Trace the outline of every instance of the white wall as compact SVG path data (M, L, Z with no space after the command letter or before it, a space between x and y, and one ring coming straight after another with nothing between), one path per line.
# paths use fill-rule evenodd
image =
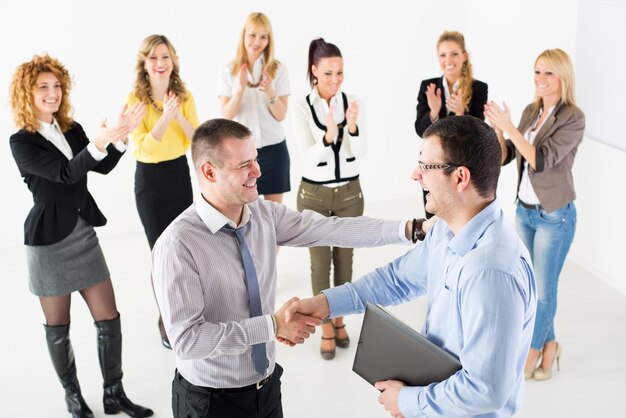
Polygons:
M289 70L292 90L292 106L309 92L306 75L308 44L314 37L322 36L340 47L344 55L346 77L343 88L362 98L366 104L369 150L363 165L362 181L367 200L372 201L418 195L408 176L417 158L418 142L413 127L417 91L421 77L437 73L434 45L437 35L446 27L463 28L463 3L459 0L421 2L420 7L406 1L402 9L382 3L322 0L312 4L282 0L234 2L178 2L174 11L171 2L158 1L140 2L115 0L97 8L89 2L63 0L53 3L38 1L0 3L0 39L6 40L0 73L0 94L5 97L12 73L16 67L36 54L47 52L61 60L74 76L75 84L72 96L76 119L85 127L87 133L94 132L101 118L108 116L112 121L132 86L135 56L141 40L150 33L164 33L172 40L180 57L182 76L195 97L201 120L218 116L216 85L218 69L233 58L245 17L252 11L262 11L270 17L275 31L277 58L285 62ZM89 174L90 190L110 222L98 232L103 235L141 229L135 206L133 190L134 160L128 154L110 175ZM15 131L6 102L2 99L0 111L0 137L6 138L7 144L0 154L0 175L3 187L0 203L4 209L0 221L0 248L20 245L22 241L22 223L32 203L30 193L21 181L8 147L8 137ZM292 160L292 190L297 188L300 176L298 147L288 118L285 124ZM444 7L449 10L446 21L419 19L423 7L432 9ZM295 193L291 193L286 199L295 208Z
M445 28L464 31L477 77L489 83L490 98L508 103L517 121L524 106L533 98L532 64L539 51L558 46L575 55L578 2L565 0L545 1L456 0L408 2L320 1L305 3L284 0L210 3L179 2L173 10L171 1L125 2L114 0L96 8L92 3L66 0L52 3L40 1L0 3L0 39L5 40L0 76L0 94L5 97L14 68L37 53L47 52L62 60L74 76L75 85L72 97L76 118L90 134L105 115L113 120L132 84L135 55L141 40L150 33L164 33L174 42L181 60L182 75L196 99L201 120L219 116L215 90L217 69L233 57L242 23L249 11L262 11L270 17L274 27L277 55L289 68L292 91L291 106L308 92L305 77L308 42L319 35L343 49L346 75L344 90L358 94L366 104L369 150L363 163L362 182L368 202L420 196L416 185L408 179L420 147L413 129L417 90L422 79L439 74L435 51L436 38ZM618 261L626 226L620 215L626 204L615 171L626 163L626 154L589 140L582 145L575 168L578 196L579 225L570 257L625 292L626 278L619 271ZM109 176L90 175L90 189L110 223L98 231L102 235L141 230L133 195L134 162L129 154ZM32 203L30 195L20 178L7 144L0 154L0 177L2 181L0 228L0 248L21 245L23 220ZM508 216L512 218L515 193L515 167L504 167L499 194ZM285 124L292 157L292 190L297 188L300 174L298 148L289 117ZM7 139L15 131L6 101L0 101L0 136ZM287 195L287 203L295 207L295 192Z

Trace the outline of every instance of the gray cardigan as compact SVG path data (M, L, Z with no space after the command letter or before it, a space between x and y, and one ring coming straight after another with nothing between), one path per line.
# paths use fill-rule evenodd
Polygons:
M585 125L585 117L582 111L576 107L559 103L540 129L536 136L534 143L536 150L536 165L535 169L529 166L528 171L529 178L535 192L544 210L550 212L557 210L576 198L573 180L572 168L577 149L583 137ZM508 152L504 164L508 164L515 156L518 169L518 190L521 181L524 159L511 141L507 139L506 144ZM518 130L523 133L529 128L538 115L531 112L531 104L523 111Z

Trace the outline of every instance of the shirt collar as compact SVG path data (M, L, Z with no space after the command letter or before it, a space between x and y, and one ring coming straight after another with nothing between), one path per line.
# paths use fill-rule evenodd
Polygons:
M245 225L250 221L251 213L247 205L244 205L241 224L237 225L206 201L204 197L201 195L196 201L196 210L202 220L213 234L217 233L222 227L227 224L236 229Z
M47 139L49 138L51 134L55 134L61 132L60 126L59 125L55 118L54 117L52 123L48 123L40 120L38 120L39 124L38 132Z
M448 247L461 256L465 255L474 248L477 242L489 225L493 223L502 213L498 200L496 199L476 215L450 240Z
M315 104L316 100L327 105L328 108L328 105L324 99L320 96L318 91L317 86L314 86L310 94L310 100L311 104ZM337 93L331 98L330 102L335 104L335 107L337 107L337 104L342 96L342 91L341 89L337 91Z
M442 85L444 89L444 93L446 98L449 98L451 93L448 88L448 85L444 75L443 77L442 75ZM460 79L456 79L458 80L453 84L453 91L457 91L460 83Z

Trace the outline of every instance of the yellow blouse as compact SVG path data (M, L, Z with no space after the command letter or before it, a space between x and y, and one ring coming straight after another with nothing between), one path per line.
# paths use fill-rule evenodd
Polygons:
M136 160L145 163L157 163L172 160L178 158L186 153L190 146L191 138L187 138L180 124L175 120L172 121L165 131L160 141L155 139L151 131L161 116L161 112L157 111L154 107L148 104L146 107L146 113L143 119L134 131L130 133L133 145L133 155ZM183 115L195 129L200 123L199 122L194 100L192 94L187 90L187 98L181 105L181 111ZM134 93L130 93L127 98L128 105L131 106L140 101ZM162 106L162 101L156 101L157 106Z

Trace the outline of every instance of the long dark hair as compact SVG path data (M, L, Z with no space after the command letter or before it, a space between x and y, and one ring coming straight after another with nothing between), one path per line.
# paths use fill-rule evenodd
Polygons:
M318 65L320 60L324 58L339 57L343 58L341 52L337 46L331 43L327 43L323 38L318 38L311 41L309 48L308 60L307 75L311 87L317 84L317 79L313 76L311 67L314 65Z

